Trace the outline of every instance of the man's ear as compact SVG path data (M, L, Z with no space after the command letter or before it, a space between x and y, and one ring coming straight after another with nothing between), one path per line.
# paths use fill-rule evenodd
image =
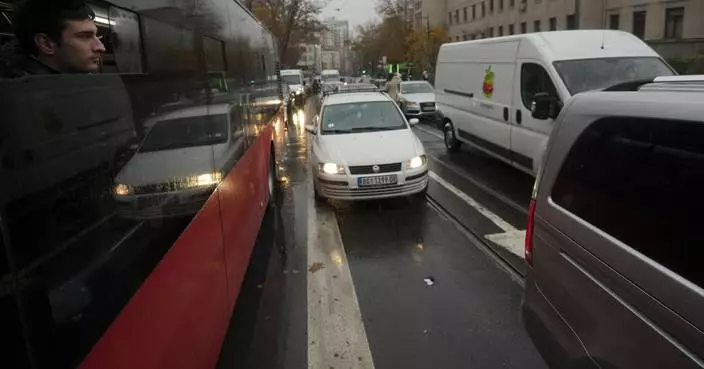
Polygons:
M34 35L34 41L40 54L49 55L54 55L56 52L57 44L49 38L46 34L39 33Z

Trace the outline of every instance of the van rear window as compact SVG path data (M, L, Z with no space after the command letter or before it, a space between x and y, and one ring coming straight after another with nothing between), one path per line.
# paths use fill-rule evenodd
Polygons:
M552 192L553 201L560 206L692 282L704 288L704 269L700 266L704 260L704 235L701 231L701 213L704 206L704 124L693 122L619 117L603 119L592 124L575 143L560 171Z

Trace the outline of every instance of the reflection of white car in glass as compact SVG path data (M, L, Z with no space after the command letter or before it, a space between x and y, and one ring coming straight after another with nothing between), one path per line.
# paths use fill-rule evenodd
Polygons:
M376 199L424 193L428 185L427 159L423 145L413 132L409 126L419 122L413 118L409 124L395 103L385 94L378 92L352 92L329 95L324 101L319 115L314 118L314 124L305 128L313 134L312 151L315 193L317 198L327 198L348 200L361 199Z
M245 138L241 122L242 110L238 105L219 104L181 109L159 117L136 153L115 178L114 196L118 205L118 214L127 218L145 219L189 215L197 213L224 175L228 173L245 149Z
M410 117L427 118L432 119L436 117L435 91L432 85L425 81L403 81L400 85L399 103L403 112L406 117Z

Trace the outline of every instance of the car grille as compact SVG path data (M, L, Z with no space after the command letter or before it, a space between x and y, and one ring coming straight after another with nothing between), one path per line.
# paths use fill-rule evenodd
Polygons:
M379 171L374 173L373 165L358 166L349 166L350 173L354 175L367 174L388 173L393 172L397 172L401 170L401 163L393 163L389 164L379 164Z
M426 103L421 103L420 106L422 111L433 111L437 108L436 107L434 102L424 102Z

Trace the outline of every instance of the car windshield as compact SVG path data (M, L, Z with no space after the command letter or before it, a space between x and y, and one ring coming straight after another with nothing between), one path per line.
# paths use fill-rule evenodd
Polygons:
M294 84L301 84L301 77L298 75L282 75L281 78L282 83L289 85Z
M330 105L324 108L321 121L321 131L323 135L328 134L339 134L403 129L407 128L406 123L393 102L387 101L381 101L377 102L360 102Z
M553 63L569 91L573 95L581 92L606 88L624 82L653 78L659 76L669 76L675 74L660 58L652 57L644 57L642 58L607 58L560 61Z
M161 151L178 148L211 145L225 142L227 139L227 117L223 114L211 115L164 120L157 123L151 130L147 136L139 152Z
M423 82L417 83L401 83L401 92L405 94L424 93L430 93L435 92L430 84Z

